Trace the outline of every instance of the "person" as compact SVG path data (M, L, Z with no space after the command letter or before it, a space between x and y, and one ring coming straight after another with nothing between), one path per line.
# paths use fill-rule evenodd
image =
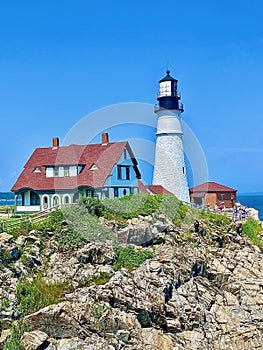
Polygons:
M233 210L234 215L234 219L237 220L238 218L238 209L236 205L234 205Z
M241 210L241 216L242 220L245 220L246 219L247 213L246 209L243 207Z
M241 222L242 218L242 208L240 207L238 213L239 219Z

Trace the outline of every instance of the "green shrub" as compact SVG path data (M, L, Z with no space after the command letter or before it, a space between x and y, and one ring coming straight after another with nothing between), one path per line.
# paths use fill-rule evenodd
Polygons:
M6 310L10 305L10 300L6 298L4 298L3 300L2 298L1 307L0 309L2 310Z
M174 220L173 220L175 224L177 224L181 226L186 216L188 209L189 211L189 206L188 206L185 204L181 202L179 205L178 209L175 216Z
M107 198L102 201L105 208L104 212L104 216L108 219L116 218L129 219L134 217L138 217L139 215L146 216L151 214L157 211L160 206L161 201L163 196L157 195L153 195L140 193L135 195L130 195L119 198L108 199Z
M0 206L0 213L5 213L5 214L9 213L13 213L14 209L14 206Z
M225 215L221 214L219 214L207 211L201 210L200 213L200 218L202 218L208 222L208 223L212 223L220 227L224 227L230 224L231 223L231 219Z
M10 265L12 262L12 258L9 252L8 252L2 248L0 248L0 270L4 269L6 267L10 266Z
M32 280L32 282L28 282L24 280L20 280L17 286L16 293L18 304L18 309L20 313L24 316L28 314L36 311L43 307L47 306L51 304L59 303L66 292L70 290L70 286L68 282L62 283L54 283L48 284L40 275Z
M124 247L119 247L115 248L114 263L113 267L116 271L122 267L126 267L131 269L139 266L145 261L148 259L153 257L153 253L150 251L146 249L136 249L132 246L128 246Z
M78 233L78 232L70 230L67 230L63 232L57 234L57 241L59 244L60 249L65 250L77 248L79 248L85 245L88 241L88 239L83 236L84 235Z
M33 228L40 231L44 232L49 231L55 231L61 228L61 225L64 219L64 216L62 210L58 209L58 210L53 211L49 214L48 218L44 219L44 220L33 224Z
M154 195L142 193L138 193L140 194L125 196L125 197L110 199L104 199L103 201L104 207L105 205L104 216L108 219L130 219L136 217L140 215L144 216L151 215L155 213L165 214L168 218L174 221L174 223L181 225L190 207L179 200L176 196L164 194L165 195Z
M106 227L99 222L97 217L92 216L88 211L83 205L77 205L67 208L63 209L64 217L68 224L67 230L56 234L57 240L61 248L80 247L89 242L104 242L110 239L112 242L116 242L116 234L110 229Z
M162 214L165 214L170 220L174 220L176 216L181 202L180 201L176 196L172 195L164 195L160 196L160 200L161 198L159 209L158 207L158 212Z
M257 221L252 218L248 218L244 224L243 225L243 233L247 236L249 237L253 244L258 246L259 247L263 250L263 243L258 236L262 231L262 227L261 226Z
M26 235L33 229L33 225L28 218L24 218L22 222L14 226L12 226L12 222L10 220L10 223L8 222L5 223L6 228L8 233L12 234L14 238L15 239L19 237L21 235Z
M94 215L98 217L103 216L104 211L105 209L103 204L99 199L90 197L81 197L78 201L78 205L81 206L83 205L87 210L89 214Z
M24 350L20 343L20 339L24 332L29 331L29 328L22 324L17 323L19 324L15 325L17 324L13 324L12 328L12 332L10 336L8 338L4 346L3 350Z

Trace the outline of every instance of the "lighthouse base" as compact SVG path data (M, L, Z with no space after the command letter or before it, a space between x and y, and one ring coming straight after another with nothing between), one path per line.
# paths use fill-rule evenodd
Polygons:
M172 135L166 135L159 135L157 136L153 182L154 185L161 185L178 197L181 200L185 202L190 202L188 185L187 180L183 149L182 134Z

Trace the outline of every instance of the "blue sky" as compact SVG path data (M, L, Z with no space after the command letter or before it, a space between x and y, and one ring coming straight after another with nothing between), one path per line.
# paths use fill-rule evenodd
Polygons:
M216 1L204 0L174 1L105 1L13 1L2 3L0 11L0 100L1 134L0 191L9 190L35 147L49 146L53 136L64 137L73 126L86 115L108 105L127 102L155 103L158 80L163 77L168 63L173 76L178 77L185 107L183 118L197 136L206 156L209 172L209 179L236 188L241 192L262 191L263 156L263 104L262 100L263 82L263 27L262 23L263 3L259 0L224 0Z

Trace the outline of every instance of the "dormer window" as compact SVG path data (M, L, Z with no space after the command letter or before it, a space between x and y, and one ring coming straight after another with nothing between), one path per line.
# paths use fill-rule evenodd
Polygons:
M54 167L48 166L50 167L46 167L46 177L54 177Z
M41 171L39 167L35 167L33 171L33 173L41 173Z
M47 166L46 169L46 177L63 177L76 176L82 172L84 168L84 166L82 165L66 165L62 166Z
M88 169L91 170L98 170L98 168L96 164L94 164Z
M117 170L117 176L118 180L130 180L130 167L125 165L118 165Z
M64 176L66 177L70 176L69 173L69 166L64 166Z
M77 176L77 166L75 165L71 166L73 165L69 166L69 172L70 176Z
M79 174L83 171L84 167L83 165L78 165L78 174Z

